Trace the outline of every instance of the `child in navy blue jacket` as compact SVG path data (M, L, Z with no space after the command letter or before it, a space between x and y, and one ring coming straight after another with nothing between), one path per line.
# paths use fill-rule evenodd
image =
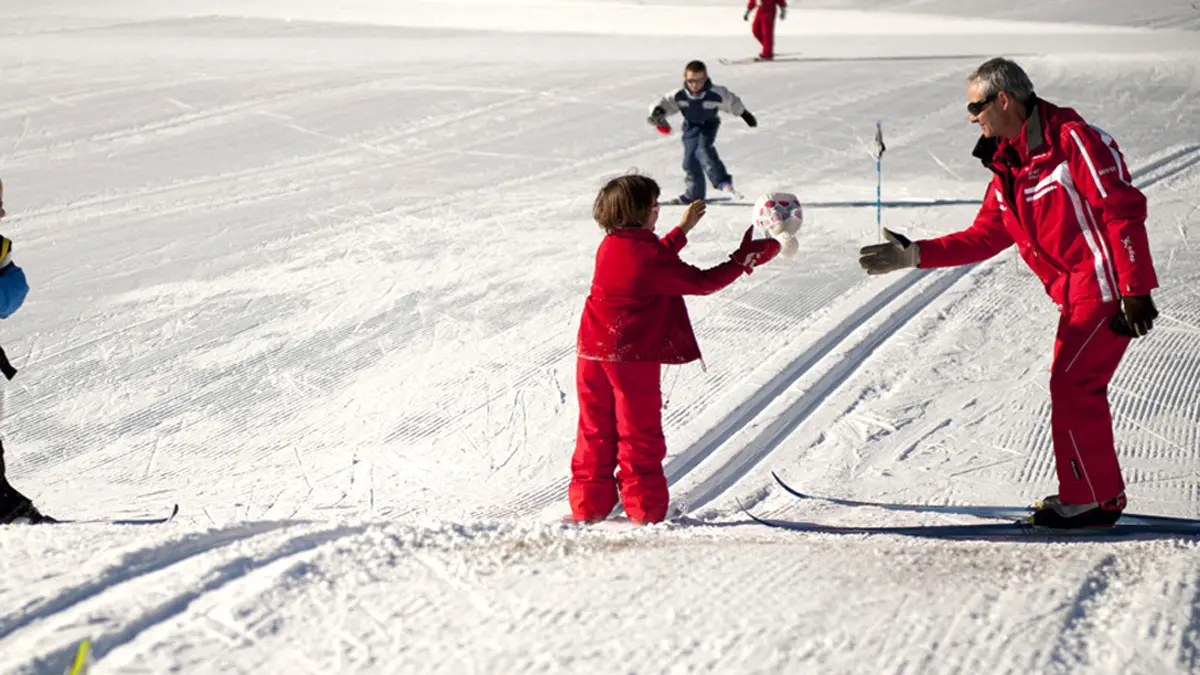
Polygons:
M686 64L684 86L665 95L652 106L647 121L662 133L669 134L671 128L666 116L677 112L683 115L683 168L685 172L686 190L677 200L684 204L704 199L706 194L705 175L718 190L734 193L732 177L728 172L715 147L715 140L720 125L719 110L739 116L751 127L757 127L757 120L745 107L739 97L723 86L713 84L708 77L706 66L702 61L692 61Z

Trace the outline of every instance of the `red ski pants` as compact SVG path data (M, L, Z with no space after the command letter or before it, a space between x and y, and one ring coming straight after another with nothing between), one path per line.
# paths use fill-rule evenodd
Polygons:
M762 47L760 56L764 58L774 58L774 42L776 11L774 6L768 8L761 4L756 12L752 28L752 34L760 43Z
M1123 492L1124 485L1115 449L1112 420L1107 394L1107 386L1115 372L1131 339L1118 335L1109 328L1109 322L1118 309L1116 303L1097 303L1064 307L1058 327L1050 383L1052 433L1061 502L1077 504L1107 501Z
M579 417L576 447L571 463L572 475L569 492L572 515L578 521L596 521L606 518L617 503L618 485L624 508L631 521L642 523L660 522L665 518L668 504L668 488L662 465L666 452L661 413L660 363L604 362L581 358L577 360L577 382Z

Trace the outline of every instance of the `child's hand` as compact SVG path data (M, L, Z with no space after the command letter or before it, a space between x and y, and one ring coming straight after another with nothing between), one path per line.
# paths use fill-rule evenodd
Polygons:
M702 200L697 200L688 204L687 208L680 222L679 227L685 234L691 231L705 214L706 210L706 203Z

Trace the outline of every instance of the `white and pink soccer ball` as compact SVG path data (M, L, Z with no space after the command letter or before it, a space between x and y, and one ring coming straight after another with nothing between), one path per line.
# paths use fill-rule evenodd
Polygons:
M768 234L780 242L782 255L789 258L794 257L798 250L797 233L803 223L803 214L800 202L795 194L783 192L772 192L760 196L754 205L752 218L753 224L761 228Z

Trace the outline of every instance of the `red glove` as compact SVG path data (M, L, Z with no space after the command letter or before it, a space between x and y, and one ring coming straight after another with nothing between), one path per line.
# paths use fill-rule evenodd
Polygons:
M671 133L671 129L670 124L664 123L663 124L657 125L655 127L657 131L664 135L668 135Z
M781 244L774 238L752 239L754 227L750 226L745 233L740 246L730 257L736 263L743 267L746 273L750 274L755 267L764 264L774 258L781 251Z

